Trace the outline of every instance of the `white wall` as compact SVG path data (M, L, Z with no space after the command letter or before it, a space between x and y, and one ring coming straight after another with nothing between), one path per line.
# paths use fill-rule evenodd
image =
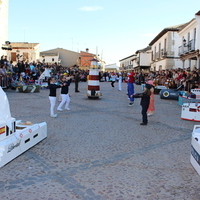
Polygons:
M8 12L9 0L1 0L0 3L0 56L3 55L7 55L7 51L1 49L2 45L3 43L4 45L6 40L7 42L8 38Z
M57 62L57 64L59 60L59 56L45 56L44 58L40 56L40 60L39 58L40 62L43 62L43 59L45 59L45 63L50 63L48 64L53 63ZM51 60L55 59L54 60L54 61Z
M179 58L178 52L178 48L180 43L180 37L178 33L173 31L168 31L168 32L164 34L161 38L152 45L152 50L154 55L154 59L156 56L156 59L152 62L151 67L152 70L155 66L156 67L156 71L160 69L160 66L162 66L162 69L181 68L182 68L182 62ZM160 51L160 55L159 53Z
M198 60L191 60L189 57L184 59L184 56L188 54L188 50L190 54L190 52L193 51L195 52L196 50L200 49L200 16L196 14L194 19L190 21L191 22L180 31L179 32L180 39L179 42L179 46L180 46L179 50L184 60L184 68L186 68L190 67L192 71L195 67L198 68L199 68L200 58L198 57L198 53L196 53L196 56L194 55L197 59ZM187 40L186 41L186 43L184 46L183 39Z
M140 55L140 66L150 66L151 60L151 55L150 51L146 51L148 52L141 52Z

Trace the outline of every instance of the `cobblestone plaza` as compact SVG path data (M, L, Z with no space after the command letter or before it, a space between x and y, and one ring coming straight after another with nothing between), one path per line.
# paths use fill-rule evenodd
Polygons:
M137 199L142 200L196 200L200 199L200 177L190 163L191 133L195 124L196 126L199 122L186 121L180 119L181 113L181 108L176 100L163 100L159 98L159 95L155 95L155 102L156 110L154 115L149 118L149 122L147 126L140 126L141 118L141 112L140 99L135 99L134 107L129 107L126 92L126 83L122 83L123 91L119 91L115 82L115 88L111 88L110 83L106 82L100 83L101 91L103 95L101 98L94 100L88 99L86 95L87 83L81 82L79 86L80 93L74 93L74 83L71 84L70 89L71 98L70 107L70 111L59 112L57 118L51 118L49 109L50 105L48 97L49 91L46 89L41 90L40 93L18 93L10 90L6 92L10 103L11 115L18 120L29 121L36 123L46 121L48 128L48 137L44 140L21 155L0 169L0 200L133 200ZM135 85L135 92L141 92L141 86Z

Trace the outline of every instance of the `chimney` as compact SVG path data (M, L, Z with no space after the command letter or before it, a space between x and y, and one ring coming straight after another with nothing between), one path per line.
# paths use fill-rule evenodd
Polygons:
M86 50L87 54L89 51L89 49L87 47Z

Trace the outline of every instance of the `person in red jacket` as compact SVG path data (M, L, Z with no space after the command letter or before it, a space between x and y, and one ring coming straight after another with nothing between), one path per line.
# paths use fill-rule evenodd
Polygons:
M127 74L128 79L127 82L127 87L128 97L130 100L129 106L133 106L134 102L134 97L132 95L134 92L134 87L135 77L135 73L132 69L132 72Z

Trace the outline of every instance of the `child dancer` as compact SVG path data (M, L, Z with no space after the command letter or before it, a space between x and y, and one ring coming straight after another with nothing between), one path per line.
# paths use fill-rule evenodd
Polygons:
M147 81L147 84L149 84L153 87L151 89L150 102L147 113L149 113L146 115L150 116L153 115L153 114L155 110L155 106L154 91L154 86L155 86L153 81L151 80Z
M142 120L143 122L139 124L142 125L147 125L148 121L147 116L147 111L149 106L150 100L151 90L150 92L151 86L150 84L146 84L145 89L143 93L139 93L131 95L133 97L137 98L141 98L141 100L140 104L142 107L142 113L141 111L142 116Z
M127 79L128 77L127 83L127 87L128 97L130 101L129 106L133 106L134 102L134 99L132 95L134 93L134 89L135 75L134 71L132 71L132 72L127 74Z
M57 109L59 111L63 111L62 107L65 103L65 108L66 110L70 110L69 106L70 100L69 94L68 93L70 84L72 80L71 77L67 77L67 79L64 75L62 79L61 90L61 94L62 100Z
M50 105L50 116L55 118L56 116L57 118L57 114L54 114L54 110L56 102L56 89L60 87L62 86L60 86L55 84L56 80L55 82L55 78L49 78L48 82L50 91L49 98L51 107Z
M117 81L118 79L118 90L121 91L122 89L122 76L120 71L117 76L118 76Z

